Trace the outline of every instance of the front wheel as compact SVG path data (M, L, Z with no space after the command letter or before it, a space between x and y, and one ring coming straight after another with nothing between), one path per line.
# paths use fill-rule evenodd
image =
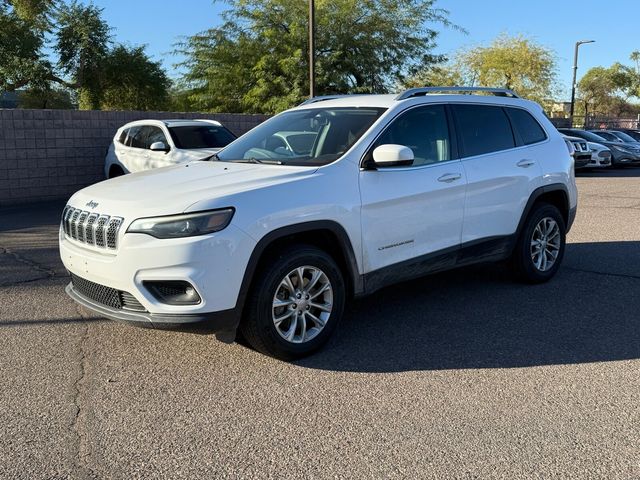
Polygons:
M240 325L241 333L251 346L262 353L284 360L291 360L311 354L322 346L330 337L343 314L345 299L345 288L342 274L332 257L323 251L313 246L295 246L281 251L274 255L260 268L248 299L243 320Z
M512 260L516 275L519 279L528 283L542 283L548 281L557 273L564 255L566 240L566 224L558 208L550 204L540 203L534 207L527 220L515 247Z

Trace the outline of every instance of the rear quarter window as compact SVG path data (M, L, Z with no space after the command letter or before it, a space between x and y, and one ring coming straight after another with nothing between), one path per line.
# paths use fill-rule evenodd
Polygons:
M547 135L536 119L531 114L525 110L517 108L506 108L513 127L519 135L524 145L529 145L541 142L547 139Z

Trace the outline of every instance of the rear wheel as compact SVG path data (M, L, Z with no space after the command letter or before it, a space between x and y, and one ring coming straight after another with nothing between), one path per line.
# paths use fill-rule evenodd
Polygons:
M283 360L290 360L306 356L320 348L330 337L342 316L345 300L345 287L341 271L331 256L316 247L308 246L295 246L279 252L271 257L262 267L258 273L248 299L244 317L240 327L241 334L252 347L261 352Z
M535 205L527 220L514 251L512 259L515 272L519 279L528 283L541 283L550 280L557 272L563 259L566 241L566 224L558 208L550 204L540 203Z

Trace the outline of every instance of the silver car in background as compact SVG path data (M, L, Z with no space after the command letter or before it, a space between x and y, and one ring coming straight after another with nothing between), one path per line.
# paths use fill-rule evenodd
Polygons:
M606 168L611 167L612 163L612 154L611 150L604 146L598 143L592 142L587 142L588 147L591 151L591 159L587 165L588 168Z

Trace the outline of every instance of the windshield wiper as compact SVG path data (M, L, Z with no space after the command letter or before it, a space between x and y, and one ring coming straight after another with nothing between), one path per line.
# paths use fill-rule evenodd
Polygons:
M272 159L258 159L254 157L249 157L251 158L232 160L228 160L229 162L236 163L246 163L263 164L280 165L284 164L281 161Z

